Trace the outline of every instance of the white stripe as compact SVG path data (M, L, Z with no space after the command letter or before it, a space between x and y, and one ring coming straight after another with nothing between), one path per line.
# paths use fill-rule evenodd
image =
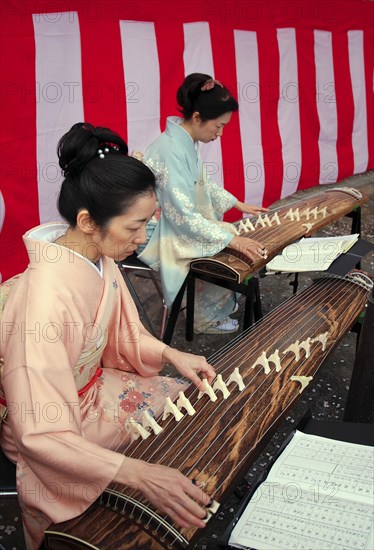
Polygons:
M348 31L349 62L353 93L354 103L354 117L352 139L352 143L354 158L354 174L361 173L367 170L368 162L368 146L367 123L367 114L365 76L364 56L363 35L363 31L359 30Z
M209 24L206 22L197 22L195 23L187 23L183 25L184 31L184 41L185 45L184 52L184 61L185 77L189 74L197 72L210 75L214 78L214 68L211 42ZM223 185L222 154L220 139L217 140L208 144L201 144L200 150L203 163L208 173L217 184Z
M320 171L319 184L336 182L338 173L338 168L336 144L337 140L337 116L333 60L332 47L332 36L331 32L314 30L315 48L316 79L317 93L317 109L320 125L320 131L318 143L320 158Z
M297 191L298 183L300 178L301 166L301 145L298 85L298 71L295 28L287 29L277 29L277 36L280 59L280 92L278 106L278 124L282 143L283 175L281 199Z
M79 22L77 12L61 12L59 13L34 14L33 18L36 52L36 114L39 212L40 222L56 221L58 217L56 201L62 178L57 159L56 151L57 143L62 136L73 124L84 120L82 91L81 56Z
M5 202L2 194L0 190L0 234L1 232L5 217Z
M245 202L252 204L261 205L263 201L265 184L261 126L259 73L257 36L256 32L235 30L234 32L236 63L238 83L239 113L239 119L243 159L245 187Z
M209 23L205 22L197 22L195 23L187 23L183 25L184 33L184 39L185 47L183 56L184 60L185 75L186 75L196 72L209 74L214 77L214 68L210 34Z
M144 152L146 148L160 133L160 84L159 65L155 30L153 22L120 21L120 30L122 46L122 56L124 68L125 80L129 151L136 150Z

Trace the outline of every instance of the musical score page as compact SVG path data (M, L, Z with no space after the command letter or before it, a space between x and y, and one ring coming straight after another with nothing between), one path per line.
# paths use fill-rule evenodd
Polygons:
M271 261L267 263L266 270L269 272L296 272L323 271L327 270L336 258L345 253L356 243L360 235L356 234L351 235L330 237L313 237L304 238L284 248L281 254L274 257Z
M229 544L237 548L250 548L258 550L311 549L319 548L325 550L372 550L374 546L373 530L374 516L373 479L374 447L349 443L297 432L273 465L266 480L258 487L231 534Z

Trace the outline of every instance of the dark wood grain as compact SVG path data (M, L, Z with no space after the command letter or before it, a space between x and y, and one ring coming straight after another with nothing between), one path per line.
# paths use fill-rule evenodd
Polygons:
M216 370L226 381L235 367L239 367L245 386L241 393L235 385L229 385L230 395L226 400L219 391L217 401L213 402L205 395L198 399L198 391L191 385L185 393L196 410L195 416L185 415L179 423L169 417L164 421L158 420L165 430L157 436L153 435L145 441L132 443L126 454L133 457L178 468L189 477L203 482L207 491L217 502L223 502L231 487L241 479L279 425L280 421L300 397L301 383L291 380L291 376L313 376L337 343L352 326L365 305L368 289L342 278L324 278L316 281L307 289L295 295L263 319L253 328L242 334L222 353L217 355L215 362ZM77 519L51 527L60 533L59 537L73 533L76 538L88 541L96 548L103 550L125 550L136 548L146 548L150 550L162 548L182 548L191 545L199 536L199 529L176 529L164 516L156 517L157 511L137 492L121 486L110 485L102 498L102 508L98 503ZM303 349L297 361L293 353L283 353L291 343L315 337L326 332L328 336L325 351L320 342L311 342L309 358ZM266 374L260 365L252 367L263 350L269 358L278 348L282 368L277 372L274 364L270 363L270 372ZM47 549L59 550L53 535L46 533ZM129 497L137 502L138 509L128 502ZM143 504L150 515L138 510ZM84 549L83 545L70 548Z
M301 238L312 234L323 227L342 217L363 204L368 200L367 196L360 192L362 198L358 199L342 190L330 190L320 192L303 200L296 201L290 205L276 209L282 225L273 224L265 227L258 226L255 230L247 233L242 232L241 236L261 242L266 248L268 253L267 258L259 258L252 261L244 254L231 248L226 248L214 256L196 259L191 262L191 270L215 275L241 283L247 277L260 269L287 246ZM291 206L294 210L298 208L300 215L307 208L313 209L317 207L320 211L326 207L326 215L318 214L316 218L312 215L308 221L305 216L301 216L300 220L291 220L286 216ZM304 224L312 223L312 228L308 231ZM270 219L275 211L269 213Z

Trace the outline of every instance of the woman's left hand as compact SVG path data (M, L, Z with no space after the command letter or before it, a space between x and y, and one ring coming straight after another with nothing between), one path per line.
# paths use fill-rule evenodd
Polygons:
M216 375L214 368L207 362L204 356L199 356L189 353L180 351L174 348L166 347L163 352L162 357L162 362L169 363L173 365L181 375L192 381L199 390L203 390L202 378L206 378L209 384L211 384Z
M270 210L267 208L265 208L252 205L238 201L235 205L235 209L236 208L242 212L245 213L252 215L258 215L262 212L267 212Z

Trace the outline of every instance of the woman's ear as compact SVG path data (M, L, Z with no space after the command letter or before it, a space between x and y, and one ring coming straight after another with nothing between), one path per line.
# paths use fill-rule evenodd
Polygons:
M77 219L77 226L83 233L88 234L92 234L97 230L97 226L93 220L92 219L87 209L82 209L78 212Z
M196 111L192 113L192 122L195 124L200 124L201 122L201 120L200 113Z

